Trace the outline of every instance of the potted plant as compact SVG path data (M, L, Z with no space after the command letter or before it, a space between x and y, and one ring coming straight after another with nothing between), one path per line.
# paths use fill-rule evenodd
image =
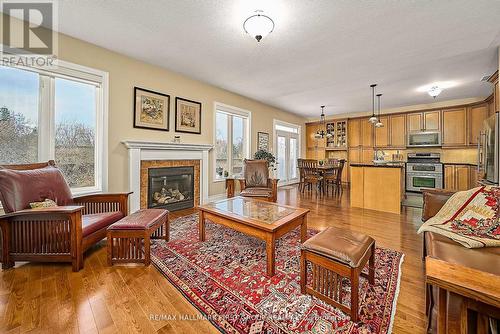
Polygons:
M277 164L275 156L270 152L263 150L257 150L254 155L254 159L261 160L265 160L268 162L268 166L270 171L270 175L274 175L277 168L276 169L276 164Z

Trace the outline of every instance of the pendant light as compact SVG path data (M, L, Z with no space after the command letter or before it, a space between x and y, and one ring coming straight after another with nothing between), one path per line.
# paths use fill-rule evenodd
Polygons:
M326 129L326 118L324 112L324 111L325 105L321 106L320 125L320 129L316 132L315 137L316 139L320 139L325 137L330 138L332 137L332 134L327 132Z
M375 87L378 85L376 84L369 85L370 86L372 90L372 115L369 119L369 122L373 124L377 123L378 120L376 116L375 115Z
M380 102L382 94L377 94L378 104L378 120L376 124L375 125L376 128L380 128L384 126L384 125L381 121L380 116L381 106L381 102Z

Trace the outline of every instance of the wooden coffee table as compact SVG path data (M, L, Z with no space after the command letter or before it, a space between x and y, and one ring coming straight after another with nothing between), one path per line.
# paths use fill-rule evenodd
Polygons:
M267 276L274 276L275 272L275 240L299 226L301 226L301 243L307 239L307 219L308 209L297 208L259 200L240 197L235 197L210 203L199 207L199 237L200 241L205 241L205 218L217 224L225 226L248 235L256 237L266 242L267 265Z

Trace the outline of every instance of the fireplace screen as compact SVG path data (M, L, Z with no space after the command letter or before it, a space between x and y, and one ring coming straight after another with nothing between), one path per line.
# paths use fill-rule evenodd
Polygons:
M166 167L164 168L150 168L148 171L148 208L164 208L172 211L194 207L194 167Z

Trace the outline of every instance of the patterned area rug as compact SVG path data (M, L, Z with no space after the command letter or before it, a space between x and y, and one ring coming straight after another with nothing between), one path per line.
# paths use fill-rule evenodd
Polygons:
M365 278L360 279L360 322L356 324L350 321L350 317L338 309L331 306L312 296L301 294L299 280L300 236L299 228L277 240L276 263L276 275L270 279L265 276L266 266L265 243L257 239L210 222L206 223L207 241L202 243L198 241L197 214L177 219L171 222L171 242L157 241L152 245L151 255L153 263L183 295L213 323L221 332L238 333L391 333L397 298L402 264L404 255L393 250L376 248L376 269L375 286L370 286ZM344 293L344 303L349 304L349 280L344 280L342 284ZM308 230L310 235L315 235L317 231Z

